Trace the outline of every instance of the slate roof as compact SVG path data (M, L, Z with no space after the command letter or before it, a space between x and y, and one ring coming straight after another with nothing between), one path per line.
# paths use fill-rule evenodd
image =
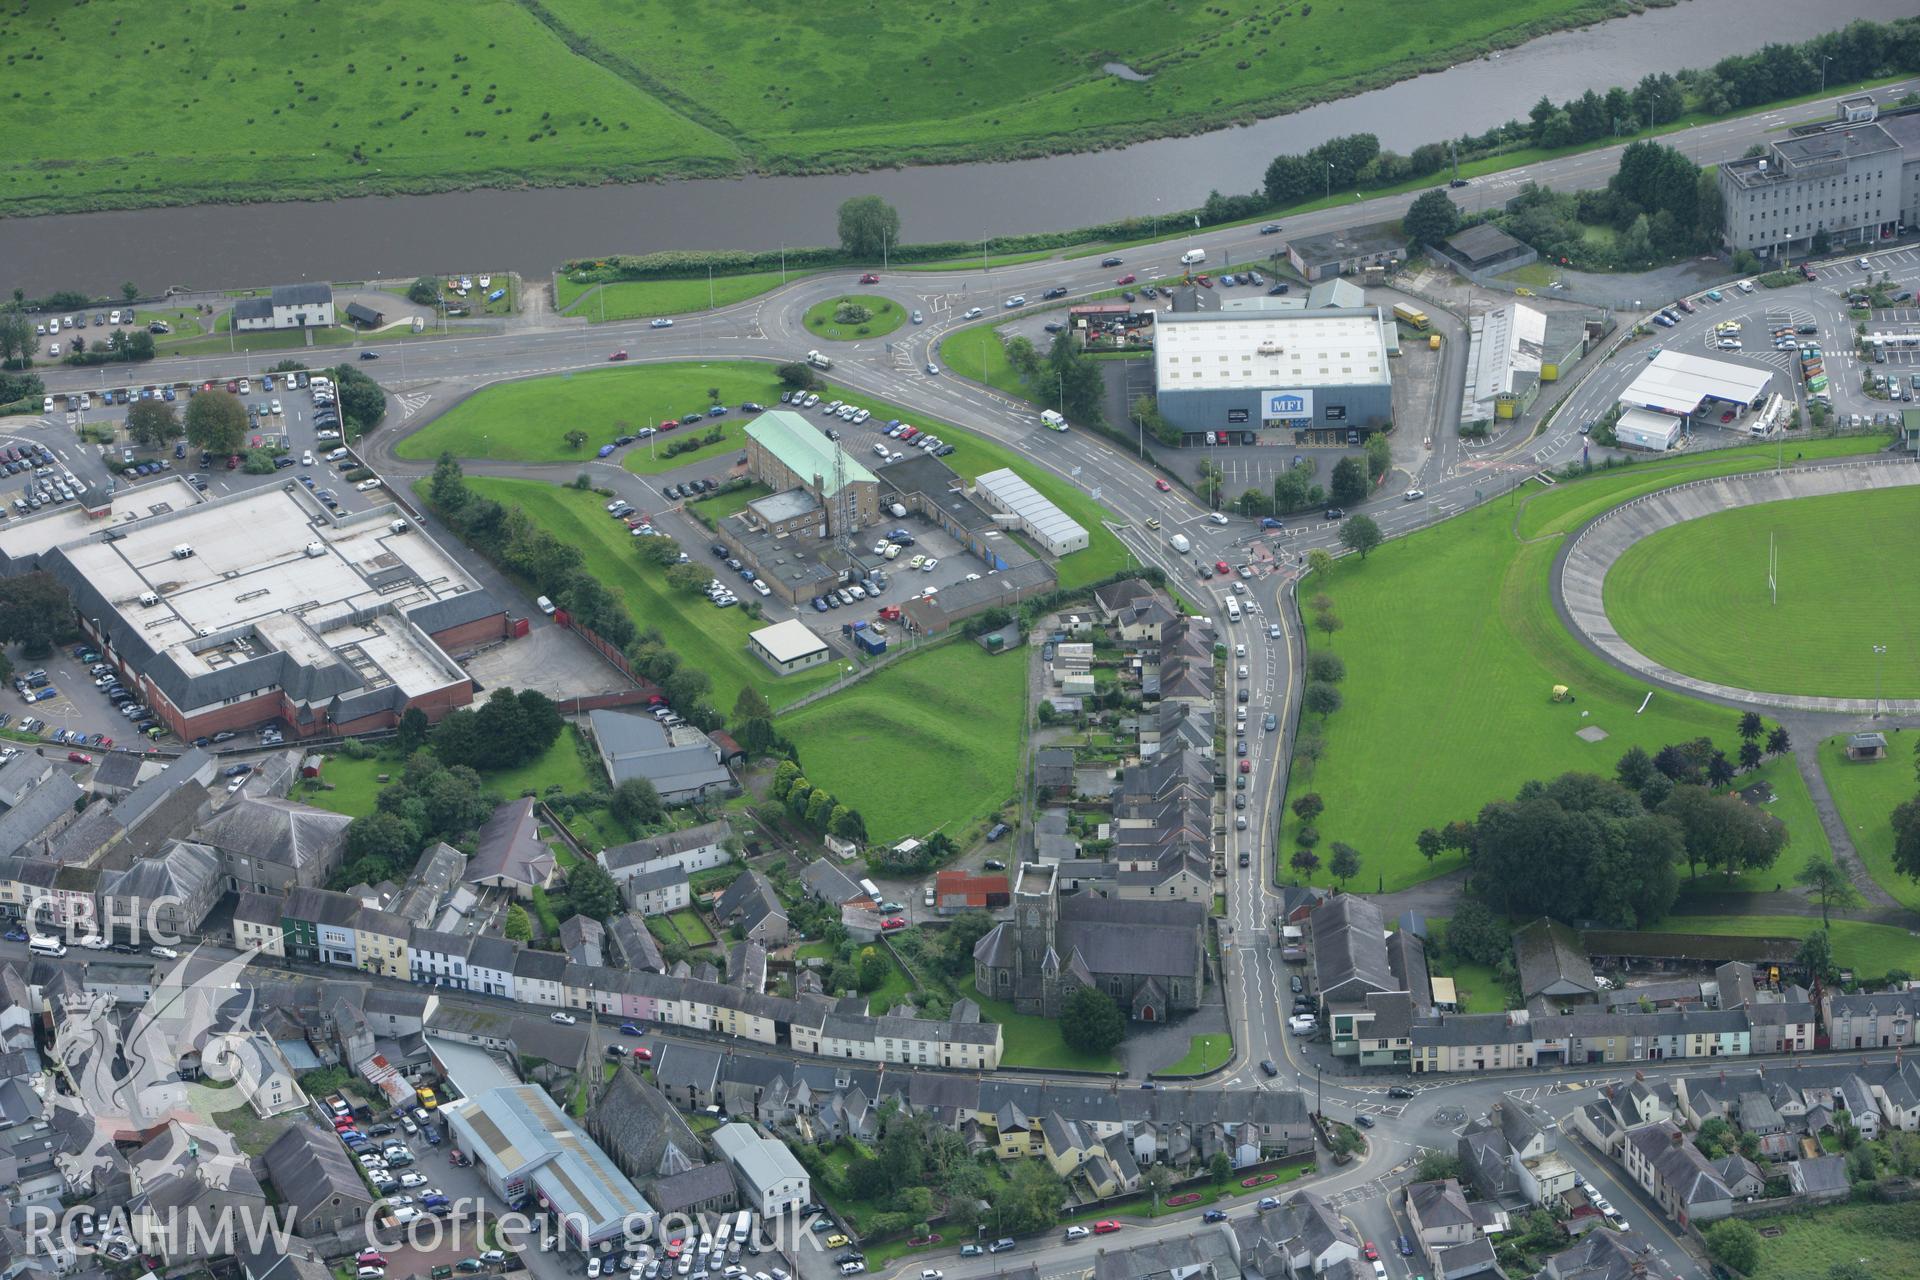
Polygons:
M143 758L129 752L109 751L95 766L94 783L96 787L130 790L136 785L143 763Z
M617 1069L587 1114L587 1128L622 1168L633 1176L647 1178L683 1172L706 1161L704 1147L680 1112L657 1090L632 1069Z
M1387 956L1384 917L1379 908L1367 900L1344 893L1319 905L1310 917L1317 988L1326 1001L1358 1001L1370 992L1399 990Z
M702 734L696 742L677 741L677 735L648 716L609 710L595 710L589 713L590 728L613 785L637 776L650 780L662 796L731 783L732 778L709 741Z
M478 832L475 852L466 865L465 878L470 884L497 877L517 885L546 885L558 863L553 851L539 840L534 797L522 797L498 807Z
M732 834L730 823L723 819L698 826L667 832L660 835L608 848L601 853L599 859L606 870L613 872L711 844L718 844Z
M1197 970L1207 906L1199 902L1111 899L1088 895L1062 897L1057 908L1056 946L1064 952L1077 952L1093 974L1145 975L1163 977L1191 975Z
M621 962L631 970L660 972L664 970L664 959L656 940L640 918L631 914L621 914L608 923L609 936Z
M666 862L653 866L644 866L625 881L630 899L655 890L686 882L689 876L684 868L676 862Z
M722 894L714 909L714 918L725 924L738 923L749 932L770 915L776 915L785 920L785 912L777 894L765 877L755 870L742 871Z
M298 870L311 867L336 868L344 855L346 826L352 821L349 817L288 800L244 795L218 812L197 832L200 841L225 853Z
M176 841L163 856L136 861L122 872L105 874L101 888L103 895L149 902L168 895L189 902L200 900L210 893L217 897L216 885L223 873L220 857L206 845Z
M45 834L50 826L73 817L76 803L86 794L67 773L57 771L25 794L15 806L0 814L0 848L10 851L23 849Z
M819 858L807 864L799 872L797 877L812 897L830 905L841 905L854 898L865 897L864 893L853 879L826 858Z
M1592 966L1571 928L1559 922L1543 917L1525 926L1514 934L1513 942L1523 999L1530 1000L1555 985L1570 984L1586 995L1596 994L1600 989L1592 971Z
M663 1216L686 1211L695 1206L737 1194L732 1172L723 1164L708 1163L655 1181L647 1190L648 1197L658 1214Z
M1840 1192L1849 1188L1845 1157L1837 1155L1828 1155L1809 1159L1788 1161L1789 1180L1794 1190L1816 1194Z
M322 282L307 282L296 284L277 286L272 289L271 304L277 307L287 307L324 305L332 302L332 292L330 284Z
M1417 1212L1422 1225L1428 1228L1442 1228L1473 1224L1474 1218L1458 1182L1450 1178L1414 1184L1406 1189L1409 1203Z
M336 1197L349 1204L357 1203L370 1209L373 1198L356 1166L335 1137L305 1123L297 1123L281 1134L266 1150L262 1158L268 1177L302 1218Z

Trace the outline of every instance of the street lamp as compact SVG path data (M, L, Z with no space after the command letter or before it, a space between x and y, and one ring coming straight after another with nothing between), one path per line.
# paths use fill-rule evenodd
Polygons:
M1330 195L1331 179L1333 172L1334 166L1332 162L1327 162L1327 202L1330 203Z
M1826 81L1827 65L1832 59L1832 55L1824 55L1821 59L1821 87L1820 92L1824 94Z
M1881 678L1884 665L1883 661L1876 661L1876 692L1874 718L1879 719L1881 712ZM1872 650L1878 659L1883 659L1887 651L1887 646L1877 644L1872 646Z

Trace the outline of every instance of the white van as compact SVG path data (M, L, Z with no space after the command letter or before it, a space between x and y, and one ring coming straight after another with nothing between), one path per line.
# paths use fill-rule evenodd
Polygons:
M1242 617L1240 606L1236 600L1229 598L1226 602L1226 611L1230 622L1240 622Z
M535 603L542 613L549 616L555 614L556 610L555 606L548 597L542 595L537 597Z
M1205 262L1208 253L1203 249L1194 248L1187 251L1181 255L1180 262L1184 265L1190 266Z
M67 947L55 938L36 936L29 939L29 949L32 954L50 957L61 957L67 954Z
M336 462L348 456L350 451L345 447L338 447L326 454L328 462Z

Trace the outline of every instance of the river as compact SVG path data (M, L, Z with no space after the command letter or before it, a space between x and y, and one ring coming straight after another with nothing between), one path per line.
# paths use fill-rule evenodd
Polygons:
M832 243L837 205L852 194L878 193L899 208L905 235L917 242L1069 228L1127 215L1198 206L1212 188L1231 193L1255 189L1273 153L1302 151L1333 135L1371 131L1394 151L1479 131L1525 114L1543 93L1560 102L1585 90L1632 84L1649 72L1695 67L1775 41L1797 41L1861 17L1883 21L1912 14L1912 0L1688 0L1680 5L1538 39L1520 48L1250 126L1096 152L1003 163L936 166L853 174L456 193L262 205L213 205L0 220L0 284L41 294L66 287L108 294L129 278L150 291L173 285L203 288L505 269L540 278L566 257L619 252Z

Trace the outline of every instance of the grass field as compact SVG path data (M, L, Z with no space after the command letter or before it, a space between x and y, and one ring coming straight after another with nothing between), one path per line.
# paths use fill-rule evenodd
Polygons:
M983 1021L1001 1024L1003 1040L1003 1065L1007 1067L1054 1068L1093 1071L1119 1072L1123 1066L1115 1056L1089 1054L1068 1048L1060 1036L1057 1022L1039 1016L1016 1013L1010 1003L990 999L969 991L968 996L979 1004Z
M991 321L954 331L939 343L939 361L949 372L981 382L1018 399L1027 399L1026 388L1007 358L1004 344Z
M858 341L882 336L899 328L907 319L907 309L886 298L873 295L851 294L829 299L809 307L802 318L808 334L833 341ZM851 303L866 308L870 315L868 320L852 324L843 324L834 319L841 303Z
M1222 1067L1233 1055L1232 1037L1223 1033L1191 1036L1188 1052L1180 1059L1155 1073L1161 1075L1199 1074Z
M1639 714L1648 687L1599 661L1568 636L1553 615L1547 581L1559 538L1605 508L1653 488L1709 475L1774 465L1773 450L1738 450L1670 463L1643 464L1544 489L1534 486L1448 521L1442 528L1388 543L1365 562L1343 558L1326 584L1304 583L1303 597L1325 590L1346 625L1328 647L1348 664L1343 707L1325 726L1326 756L1314 769L1297 760L1289 796L1317 790L1327 805L1317 824L1324 842L1345 841L1363 854L1359 884L1397 889L1453 868L1457 855L1442 856L1430 868L1412 843L1420 828L1474 816L1486 801L1511 796L1522 782L1571 770L1608 774L1629 745L1649 749L1706 734L1733 750L1735 714L1660 691ZM1804 443L1806 455L1871 451L1882 442L1864 439ZM1774 879L1788 879L1806 855L1798 832ZM1548 695L1555 683L1570 685L1578 701L1553 704ZM1574 735L1590 725L1611 735L1592 745ZM1796 782L1780 770L1775 785L1787 797Z
M516 769L482 774L482 781L489 792L504 801L519 797L529 788L539 795L550 785L559 784L569 795L605 785L605 774L589 766L579 750L578 731L570 724L540 757ZM322 780L333 785L330 791L302 782L296 790L296 798L313 806L356 817L372 813L383 785L376 779L383 773L398 779L405 762L387 754L357 761L336 753L327 755L322 771Z
M296 0L254 0L244 8L182 9L155 18L129 0L51 10L30 5L0 20L0 43L36 69L4 114L13 146L0 173L0 210L10 214L64 208L620 180L666 175L792 171L1036 154L1176 134L1275 112L1449 64L1497 44L1627 11L1624 0L1461 0L1410 10L1389 0L1279 9L1250 0L1195 7L1140 0L1013 8L966 0L933 12L852 3L754 0L715 12L656 0L479 0L464 6L393 6L354 0L330 7L324 26ZM142 73L103 84L87 79L102 56L132 61ZM167 112L147 112L147 86L176 85ZM1131 83L1101 70L1111 60L1152 77ZM71 109L64 86L90 85Z
M1920 1230L1920 1204L1843 1204L1780 1216L1750 1219L1755 1228L1780 1232L1763 1239L1753 1280L1788 1280L1825 1275L1836 1259L1859 1260L1869 1273L1882 1280L1920 1280L1920 1253L1912 1245Z
M1913 799L1920 786L1916 784L1909 737L1889 733L1889 757L1883 761L1851 762L1845 758L1844 737L1827 738L1818 748L1819 765L1833 795L1839 817L1846 826L1853 843L1875 881L1904 906L1920 911L1920 884L1896 871L1893 864L1894 836L1889 820L1894 807Z
M1837 966L1854 969L1862 978L1877 978L1895 969L1920 974L1920 939L1898 927L1834 919L1831 926L1832 955ZM1804 938L1822 929L1818 916L1805 917L1677 915L1650 927L1655 932Z
M1604 582L1607 612L1623 637L1656 661L1693 676L1762 691L1837 697L1920 697L1920 585L1890 568L1920 551L1920 489L1893 487L1737 508L1661 530L1626 549ZM1778 601L1769 598L1768 561L1770 539L1777 548ZM1873 654L1875 644L1887 647L1884 658ZM1858 536L1862 528L1876 530L1870 539Z
M675 315L728 306L767 292L783 284L781 272L773 271L707 278L633 281L623 281L598 286L562 275L555 277L556 304L563 313L580 316L596 323ZM811 273L790 270L784 279L789 283Z
M861 812L871 838L885 842L944 830L962 844L964 832L1018 794L1026 664L1020 655L992 656L973 644L961 640L893 662L889 668L836 695L780 719L775 727L796 744L807 779Z
M468 482L475 491L525 510L536 522L582 550L588 571L621 596L639 627L658 629L673 650L696 657L695 663L714 683L708 700L717 708L731 708L742 686L752 682L776 709L830 680L835 672L828 666L777 678L746 650L746 634L760 626L738 609L715 609L703 597L674 592L666 587L663 571L640 563L624 525L607 517L599 496L532 481L469 477Z
M449 451L462 458L520 461L592 461L599 446L636 428L706 410L713 402L707 392L718 389L720 404L776 403L781 389L770 365L746 360L621 365L562 377L547 377L498 384L480 390L395 446L398 455L427 461ZM567 447L564 436L575 427L586 432L589 440L577 451ZM622 462L647 458L648 451L643 441L616 455ZM703 426L679 428L665 435L706 430ZM669 468L695 459L685 456L665 463ZM733 424L736 441L739 417L712 420Z

